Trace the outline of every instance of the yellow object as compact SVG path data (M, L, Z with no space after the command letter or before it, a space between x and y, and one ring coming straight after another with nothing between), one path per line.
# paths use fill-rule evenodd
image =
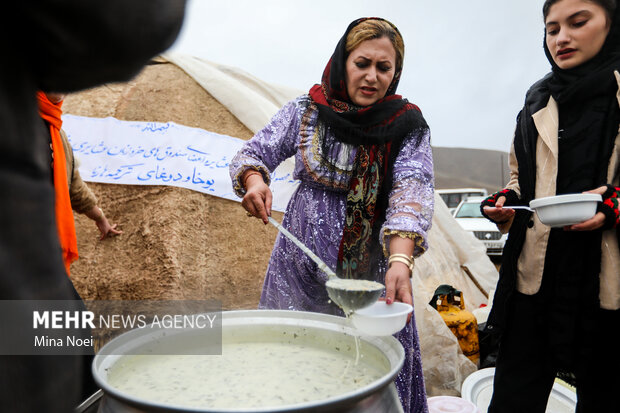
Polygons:
M441 287L437 289L433 298L435 306L431 301L431 305L436 308L446 324L457 338L460 346L464 354L473 362L478 364L480 356L478 332L478 327L476 317L469 311L465 310L462 292L461 292L450 287L451 291L440 290Z

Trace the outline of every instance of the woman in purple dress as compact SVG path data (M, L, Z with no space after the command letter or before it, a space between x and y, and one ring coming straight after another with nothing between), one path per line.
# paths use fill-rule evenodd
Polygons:
M295 176L301 183L288 204L282 224L343 278L369 279L386 284L386 302L400 301L412 304L411 272L414 260L427 249L427 233L431 225L433 210L433 169L429 129L418 107L395 93L402 69L404 50L402 37L395 26L382 18L362 18L351 23L342 37L324 71L321 84L314 85L309 92L286 104L273 118L268 125L247 142L231 162L230 172L234 188L247 212L266 223L271 211L270 173L288 157L295 156ZM278 235L269 264L260 301L259 308L309 311L341 315L342 311L330 301L324 285L328 277L298 248L286 238ZM406 355L405 365L395 380L404 412L427 412L427 408L417 331L413 317L396 336L403 345Z

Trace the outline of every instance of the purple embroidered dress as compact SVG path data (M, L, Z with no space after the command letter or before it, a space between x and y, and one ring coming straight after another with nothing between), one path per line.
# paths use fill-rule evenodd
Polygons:
M269 124L244 145L231 162L230 171L234 190L241 198L245 193L241 180L243 173L249 169L260 171L266 183L270 183L270 173L288 157L295 156L294 177L302 182L288 203L282 224L333 269L337 267L338 254L343 232L347 194L356 151L354 146L337 141L318 119L318 110L307 94L285 105L272 119ZM394 234L412 239L415 243L414 257L421 255L427 248L426 236L431 225L434 203L433 169L430 139L426 130L423 136L410 135L405 138L393 168L393 187L390 192L389 204L380 238L385 252L389 251L389 237ZM342 311L330 301L324 286L328 276L294 244L280 234L276 240L265 278L259 308L310 311L343 316ZM395 381L404 412L428 412L417 332L413 316L411 321L396 337L405 348L405 364ZM387 261L384 257L378 281L383 284ZM322 147L330 148L330 154L322 154ZM327 146L319 142L321 135L327 140Z

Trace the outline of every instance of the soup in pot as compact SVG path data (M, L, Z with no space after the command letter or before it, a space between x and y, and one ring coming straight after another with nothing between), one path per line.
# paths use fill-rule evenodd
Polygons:
M361 388L382 377L389 369L375 362L367 362L363 356L358 360L350 354L352 349L326 348L305 343L295 344L284 342L243 342L224 344L221 355L124 355L107 371L107 381L113 387L129 395L151 401L172 405L207 408L251 408L290 405L327 399Z

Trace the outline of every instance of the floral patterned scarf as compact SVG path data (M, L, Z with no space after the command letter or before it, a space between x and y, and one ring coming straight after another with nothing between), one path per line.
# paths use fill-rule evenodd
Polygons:
M379 18L360 18L351 23L338 44L323 73L321 84L314 85L308 93L319 111L319 121L324 123L334 134L336 140L349 144L356 148L355 162L347 196L346 216L339 254L337 273L342 277L376 279L376 271L373 267L377 260L373 257L381 252L379 241L379 229L385 218L389 195L392 185L392 167L405 137L417 130L429 129L418 107L395 93L402 71L402 65L396 66L394 77L384 97L370 106L362 107L354 105L348 95L346 81L346 42L348 33L361 22L371 19L384 20ZM323 154L328 154L327 140L322 137ZM388 22L398 32L397 28Z

